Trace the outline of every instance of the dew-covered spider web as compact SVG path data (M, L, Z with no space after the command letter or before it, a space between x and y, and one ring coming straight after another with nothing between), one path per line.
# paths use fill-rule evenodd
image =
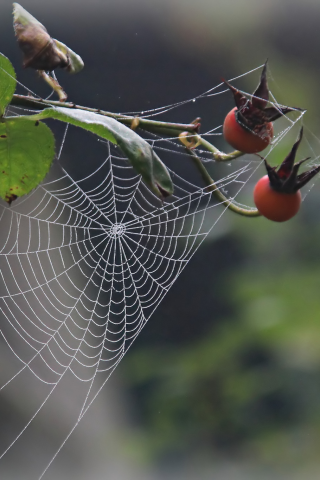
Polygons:
M39 474L40 479L61 449L155 310L203 241L227 211L207 188L183 145L176 139L140 132L149 142L170 170L174 184L174 195L162 202L145 185L118 148L91 135L68 125L57 132L57 144L61 146L54 164L44 183L26 197L16 201L9 207L2 202L0 215L1 299L2 363L10 365L1 375L3 396L9 403L17 396L25 396L27 407L15 432L10 431L3 446L3 460L13 449L22 450L33 424L54 412L56 397L81 384L77 397L63 422L65 429L60 428ZM250 202L248 183L261 169L261 158L252 155L239 158L228 165L216 164L209 153L198 147L195 151L205 164L220 190L240 205ZM213 102L222 94L227 95L225 86L219 85L194 99L146 112L133 112L145 118L156 118L164 120L169 111L182 108L196 101L201 115L201 102ZM294 140L301 124L302 112L297 112L280 120L272 151L286 134L292 132ZM221 125L215 125L202 136L213 143L221 134ZM75 157L70 158L69 151L74 142L78 144ZM259 72L250 71L253 86L257 83ZM9 114L21 114L20 110L11 108ZM234 84L240 88L241 80L234 79ZM309 163L318 161L314 153Z

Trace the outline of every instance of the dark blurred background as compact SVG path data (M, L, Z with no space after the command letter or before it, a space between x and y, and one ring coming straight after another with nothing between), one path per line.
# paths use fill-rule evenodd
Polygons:
M178 279L141 334L45 478L52 479L183 479L252 480L318 479L320 439L320 335L319 225L320 190L318 181L308 194L297 217L285 224L273 224L263 219L244 219L227 212ZM320 39L318 32L320 5L318 1L270 0L117 0L65 1L25 0L22 5L46 26L52 36L64 42L81 55L85 63L84 72L73 77L59 71L59 80L69 94L70 101L115 112L140 111L192 98L220 83L221 77L232 78L257 67L269 57L271 89L279 102L309 109L304 121L307 131L304 150L315 159L320 151L318 142L320 119L318 100ZM53 409L51 427L35 433L35 440L24 452L30 467L21 477L16 471L15 456L7 462L5 479L35 478L50 456L51 437L58 421L63 421L65 401ZM10 58L22 83L44 97L50 93L32 71L24 71L12 29L11 2L0 0L0 51ZM232 103L228 95L220 95L213 112L209 103L173 111L166 118L170 121L188 122L198 115L204 119L204 131L221 124ZM24 399L3 399L1 405L9 430L23 410ZM258 81L258 73L244 76L239 87L252 92ZM229 149L219 137L216 145L222 149ZM68 162L72 163L72 147L67 148ZM291 145L284 140L282 145L284 152ZM2 362L2 370L10 368Z

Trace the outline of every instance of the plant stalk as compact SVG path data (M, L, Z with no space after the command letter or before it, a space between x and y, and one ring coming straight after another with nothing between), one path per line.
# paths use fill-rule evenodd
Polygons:
M243 155L241 151L236 151L226 154L220 151L213 145L199 135L200 122L196 122L188 124L183 124L157 121L139 117L113 113L98 109L80 106L73 103L41 99L36 97L19 95L15 94L12 99L10 105L31 109L40 110L51 107L61 107L73 109L79 109L95 113L112 118L134 129L139 128L152 133L173 137L181 137L181 134L187 133L193 144L200 145L211 153L216 161L221 162L230 161ZM230 210L240 215L248 217L256 217L261 215L257 209L248 209L240 207L235 204L222 193L216 185L198 156L187 145L186 149L200 173L207 186L207 190L212 192L217 199ZM181 142L186 145L185 141Z
M178 137L181 133L186 132L190 133L193 138L201 145L211 153L216 161L230 161L244 154L238 150L227 154L220 151L213 145L199 135L199 131L200 123L198 122L187 124L183 124L157 121L139 117L113 113L106 111L77 105L73 103L57 101L47 100L30 96L18 95L14 94L10 105L39 110L51 107L61 107L73 109L79 109L95 113L113 118L130 127L139 128L152 133L174 137Z
M239 206L233 203L232 199L226 197L219 189L211 177L201 161L195 153L191 149L186 148L187 151L200 173L203 179L207 186L207 191L212 192L215 197L224 205L230 210L240 215L248 217L256 217L261 216L260 212L256 209L247 209Z
M19 95L15 94L12 99L10 105L39 110L51 107L60 107L74 109L79 109L99 114L105 116L113 118L126 125L131 127L134 120L138 118L138 127L146 131L162 135L177 136L183 131L187 131L191 133L198 133L199 128L199 124L182 124L158 121L127 115L113 113L106 111L77 105L73 103L48 100L43 99L30 96Z

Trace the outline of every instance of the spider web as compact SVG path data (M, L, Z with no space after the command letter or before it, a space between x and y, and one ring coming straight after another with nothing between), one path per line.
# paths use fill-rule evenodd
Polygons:
M63 152L70 133L76 127L67 127L64 132L58 157L46 181L25 198L16 201L10 208L2 204L0 219L1 292L2 336L14 358L12 370L8 372L1 391L13 385L19 385L23 388L41 388L41 398L37 396L27 423L8 442L2 456L7 453L20 437L27 434L30 425L42 411L58 387L68 388L69 382L82 382L83 392L73 410L74 414L62 443L45 468L42 477L155 310L199 246L226 211L199 180L194 180L195 171L184 148L176 138L163 138L150 134L146 138L168 166L174 183L174 195L164 202L160 201L145 185L118 148L106 142L100 142L105 158L87 161L87 172L79 176L64 166ZM238 198L248 181L259 167L262 160L246 155L228 167L220 167L226 175L215 184L230 198ZM138 114L145 118L157 116L196 100L220 95L226 90L220 85L194 99ZM298 113L295 120L285 118L283 129L277 133L276 145L303 115ZM197 154L209 166L214 163L208 153L198 149ZM221 133L221 128L217 127L203 134L208 138Z

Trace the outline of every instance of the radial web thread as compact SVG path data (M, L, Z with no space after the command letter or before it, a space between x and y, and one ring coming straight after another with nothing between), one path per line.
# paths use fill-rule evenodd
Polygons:
M76 180L64 168L62 163L56 162L47 180L28 196L13 203L11 207L2 206L0 243L2 335L5 341L18 360L20 366L2 388L25 372L31 373L37 381L48 386L43 402L35 410L32 420L67 373L86 385L86 392L77 414L75 425L79 422L128 349L199 246L226 210L200 182L193 182L181 176L181 169L170 170L174 184L174 196L163 202L152 194L118 148L105 142L105 160L85 176ZM262 161L251 156L239 159L217 185L232 198L236 198ZM147 138L162 158L164 154L181 156L183 162L191 162L182 145L175 139L165 139L151 135ZM301 115L294 121L287 121L287 125L278 135L276 142L300 119ZM202 151L196 151L205 163L213 160ZM149 117L169 110L177 105L157 111L147 112ZM211 89L205 96L214 95ZM215 129L206 133L210 136Z

